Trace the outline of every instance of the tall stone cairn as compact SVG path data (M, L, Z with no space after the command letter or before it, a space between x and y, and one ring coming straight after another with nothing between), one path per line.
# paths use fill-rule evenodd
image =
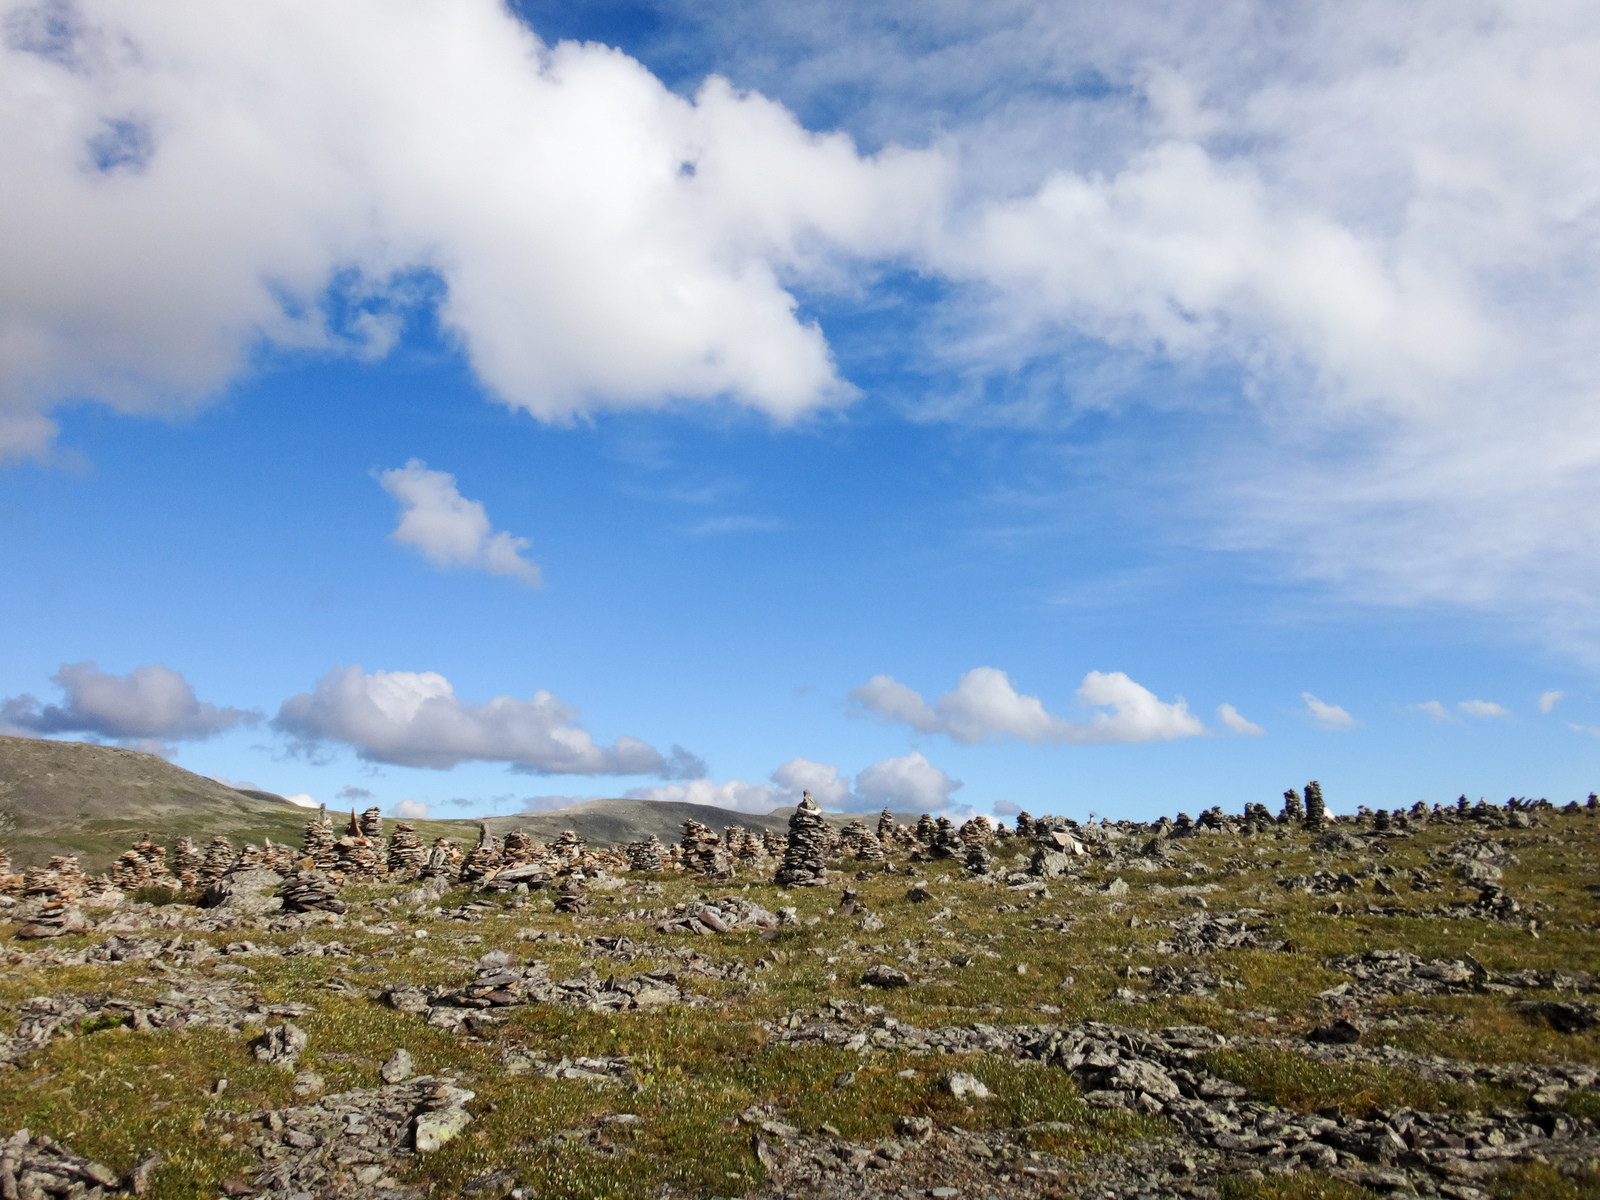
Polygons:
M1284 793L1284 804L1279 819L1280 823L1303 823L1305 819L1305 811L1297 789L1291 788Z
M197 886L204 861L204 853L191 837L186 835L180 839L175 849L172 873L184 888L192 889Z
M1033 817L1024 809L1016 815L1015 822L1015 832L1018 837L1028 837L1032 835L1033 823Z
M485 823L480 823L479 843L466 856L460 870L460 877L463 883L477 882L490 877L503 863L500 845Z
M311 819L305 827L303 843L303 856L311 858L318 868L326 870L335 866L338 860L337 839L330 819L327 814L326 805L321 805L317 816Z
M544 851L544 847L523 829L509 830L502 841L502 857L506 865L520 865L531 863Z
M893 838L896 825L890 808L886 806L879 815L876 830L878 839L885 844L890 843Z
M386 835L381 809L375 805L364 811L359 818L359 830L361 835L373 840L382 841Z
M0 845L0 881L9 878L12 874L10 852L2 845ZM0 884L0 890L4 890L3 884Z
M828 847L830 840L830 831L822 810L809 791L804 791L802 800L790 818L787 845L775 878L779 886L816 886L826 884Z
M76 856L51 856L45 867L30 869L25 874L25 894L29 896L52 896L70 900L83 896L88 889L89 881L83 872Z
M988 821L978 817L974 817L966 822L959 828L958 835L963 846L968 847L975 845L986 845L993 840L994 833L993 828Z
M420 873L427 860L427 850L412 824L405 822L398 822L393 836L389 839L387 859L390 876L409 877Z
M993 871L994 860L987 844L980 842L975 842L968 845L964 858L964 866L967 871L975 875L986 875Z
M362 832L362 824L352 808L347 834L336 843L338 857L337 869L344 877L376 879L386 877L387 864L381 837L375 839ZM381 815L379 809L369 809L368 814L379 814L378 821L381 830Z
M198 886L203 889L220 880L230 870L235 858L235 853L228 838L218 833L211 841L208 847L199 873Z
M631 871L656 873L662 871L664 848L658 837L653 834L647 839L628 844L627 851Z
M1311 830L1322 830L1326 824L1326 809L1319 783L1314 780L1305 785L1305 812L1304 827Z
M685 820L682 842L685 866L700 876L720 881L734 878L734 861L716 832L705 825L691 818Z

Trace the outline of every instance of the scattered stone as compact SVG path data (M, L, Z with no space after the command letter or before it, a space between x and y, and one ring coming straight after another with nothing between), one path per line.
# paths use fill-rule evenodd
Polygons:
M412 1057L406 1049L399 1047L380 1069L380 1075L384 1082L390 1084L399 1083L411 1077L415 1070Z
M883 988L896 988L909 986L911 980L907 974L887 964L877 964L867 969L862 976L862 983L870 987Z
M252 1045L257 1061L285 1069L292 1069L307 1047L308 1039L304 1031L291 1023L286 1022L270 1028Z
M940 1081L941 1089L957 1100L976 1099L987 1099L990 1095L989 1089L973 1075L963 1072L949 1072Z

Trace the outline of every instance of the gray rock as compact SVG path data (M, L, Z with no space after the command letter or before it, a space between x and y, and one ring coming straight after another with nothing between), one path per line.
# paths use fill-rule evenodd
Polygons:
M862 982L872 987L885 988L895 988L908 986L912 980L906 973L886 964L877 964L867 969L862 976Z
M989 1089L973 1075L963 1072L949 1072L940 1081L941 1090L956 1099L984 1099L990 1096Z
M309 1043L304 1031L291 1023L286 1022L270 1028L253 1043L254 1054L258 1061L291 1071Z
M380 1075L385 1083L394 1084L399 1083L411 1077L414 1073L415 1069L412 1057L406 1049L400 1047L380 1069Z

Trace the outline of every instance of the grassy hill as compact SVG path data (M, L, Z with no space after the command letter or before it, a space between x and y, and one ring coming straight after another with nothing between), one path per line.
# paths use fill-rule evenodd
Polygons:
M102 871L147 829L170 849L185 834L203 843L220 832L238 845L265 839L299 845L309 813L268 792L238 790L183 769L158 756L104 745L0 736L0 812L9 812L16 826L0 835L17 865L41 864L52 854L77 854L88 872ZM571 828L593 845L621 844L655 835L665 844L679 839L685 819L693 818L718 831L735 822L750 830L785 830L792 808L761 815L735 813L712 806L604 798L553 812L492 817L487 823L498 836L519 827L544 842ZM471 844L476 841L478 820L420 820L413 823L424 838L448 837ZM829 819L842 826L852 817L829 813ZM898 814L898 819L913 824L916 814Z

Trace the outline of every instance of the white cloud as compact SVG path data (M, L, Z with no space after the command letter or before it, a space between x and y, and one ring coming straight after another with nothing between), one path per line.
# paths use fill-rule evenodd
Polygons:
M403 819L426 819L429 811L429 804L413 799L403 799L394 807L393 812L396 817Z
M253 725L262 717L260 713L201 702L181 673L159 664L136 668L123 677L101 672L93 661L62 665L52 679L65 693L64 704L42 704L28 693L0 701L0 727L26 734L80 733L104 737L147 752L171 755L167 742L204 740L242 724Z
M1481 700L1460 701L1457 706L1460 711L1469 716L1477 718L1508 718L1512 715L1507 709L1500 705L1492 702Z
M465 761L507 762L520 770L538 774L619 775L655 774L674 779L684 770L703 769L704 764L678 746L670 759L639 739L621 735L611 746L599 744L575 720L578 711L542 689L526 701L506 694L476 705L462 703L445 677L433 672L376 671L368 675L359 665L331 670L311 692L285 699L272 725L281 732L307 745L330 741L350 744L364 760L443 770Z
M1012 737L1037 744L1047 742L1086 744L1151 741L1201 735L1207 731L1181 698L1168 705L1122 672L1088 672L1076 694L1081 705L1095 711L1087 722L1074 722L1047 712L1039 698L1019 694L1005 672L993 667L979 667L964 673L956 688L929 706L920 693L886 675L878 675L849 693L850 700L887 721L906 724L920 733L945 733L964 744L978 744Z
M1538 700L1538 706L1541 713L1549 714L1564 696L1564 692L1556 690L1542 692Z
M1263 728L1243 717L1231 704L1223 703L1217 709L1218 718L1228 730L1234 733L1247 736L1259 736L1265 733Z
M1459 719L1437 700L1432 700L1412 706L1418 711L1441 723L1462 724Z
M690 99L675 94L630 57L597 44L544 45L497 0L358 1L227 8L197 1L129 7L102 0L3 0L0 111L0 262L0 449L26 455L47 446L54 404L89 396L129 413L180 413L216 394L261 344L379 357L394 342L406 306L432 301L415 272L437 274L439 316L487 388L509 405L555 422L604 408L658 407L681 401L733 401L784 420L848 398L818 327L799 318L782 278L801 275L824 287L845 257L900 253L934 221L948 169L939 155L892 150L862 158L845 136L809 134L781 106L712 78ZM357 315L337 325L321 300L331 283Z
M385 471L378 476L380 484L402 506L397 527L391 536L398 543L412 546L437 567L445 568L457 566L480 570L493 575L509 576L535 588L542 583L539 568L520 556L529 541L503 531L493 532L483 504L461 497L454 475L429 469L424 461L412 459L404 467Z
M1359 727L1362 723L1338 705L1325 703L1309 692L1302 692L1302 698L1316 723L1323 729L1333 731L1347 731ZM1427 705L1419 706L1426 709Z
M1600 728L1573 723L1569 723L1569 728L1575 732L1582 733L1600 739Z
M950 795L964 785L928 762L921 754L915 753L903 757L883 760L864 768L855 778L854 785L834 766L800 758L789 759L772 773L769 784L755 784L736 779L718 784L704 779L676 785L631 788L626 796L636 799L703 804L747 813L766 813L775 808L798 803L805 791L810 791L819 804L830 811L871 812L886 805L912 811L940 811L948 808Z
M856 776L856 792L864 803L858 806L861 810L885 807L921 812L938 811L949 807L951 794L964 785L929 763L922 754L914 752L903 757L887 759L871 765Z
M293 806L304 808L318 808L319 804L312 796L306 793L286 795L282 798Z
M1021 806L1009 801L1002 800L994 803L993 807L993 811L997 814L1008 816L1015 816L1025 811Z

